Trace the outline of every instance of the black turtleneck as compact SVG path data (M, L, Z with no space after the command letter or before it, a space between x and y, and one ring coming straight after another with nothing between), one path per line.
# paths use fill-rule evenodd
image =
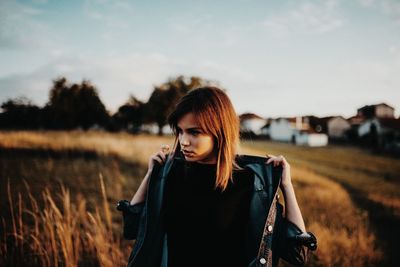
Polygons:
M233 170L233 182L229 182L225 192L214 188L216 175L216 165L185 162L182 167L174 167L168 178L165 203L166 211L166 228L168 239L168 267L207 266L217 266L242 267L247 266L243 249L246 227L248 219L250 197L253 186L253 177L250 170Z

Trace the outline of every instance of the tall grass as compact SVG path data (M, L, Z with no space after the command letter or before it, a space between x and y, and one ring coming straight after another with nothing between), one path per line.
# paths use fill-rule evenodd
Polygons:
M161 143L173 144L173 137L137 136L122 133L114 134L99 132L83 132L75 131L70 133L62 132L0 132L0 150L26 149L36 151L47 151L51 152L45 157L17 152L18 159L6 155L0 158L0 183L9 188L5 192L8 198L0 197L8 203L10 216L3 218L1 223L6 231L0 231L0 265L6 264L14 266L125 266L132 243L120 240L122 223L120 214L108 206L117 199L130 198L138 186L145 171L149 156L160 148ZM313 255L309 266L378 266L386 256L377 243L379 236L370 228L370 216L353 202L352 192L347 190L346 185L359 186L366 197L374 199L390 207L397 204L398 198L397 167L393 165L395 161L381 157L376 159L357 150L332 147L321 149L312 149L268 142L242 142L241 153L260 155L267 153L285 155L291 164L293 181L298 199L306 224L307 230L314 232L318 238L319 248ZM89 151L101 156L87 159L78 157L72 152L82 152ZM381 181L376 176L390 177L377 185L374 181ZM28 179L28 184L21 188L22 179ZM65 157L59 157L57 152L69 154ZM11 183L3 182L6 177L11 178ZM104 180L98 176L99 172L104 174ZM360 164L368 159L370 164ZM40 183L46 185L48 189L43 189ZM64 186L55 187L60 181ZM99 185L93 187L94 182ZM376 187L372 190L374 182Z
M6 229L0 242L0 266L73 266L126 266L127 252L122 249L120 238L113 230L111 214L107 199L103 178L99 177L101 192L99 207L93 212L87 211L86 202L83 196L79 194L72 200L69 190L61 186L60 193L56 195L46 188L41 193L42 203L33 195L28 184L26 183L26 193L30 200L27 204L22 201L21 192L16 193L11 190L9 182L7 189L11 219L8 226L3 218L3 229ZM17 194L17 202L13 201L15 194Z

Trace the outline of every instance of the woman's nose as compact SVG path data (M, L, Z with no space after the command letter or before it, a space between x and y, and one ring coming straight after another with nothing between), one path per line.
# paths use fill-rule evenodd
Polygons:
M180 140L181 145L184 146L189 146L190 143L187 135L186 134L182 134Z

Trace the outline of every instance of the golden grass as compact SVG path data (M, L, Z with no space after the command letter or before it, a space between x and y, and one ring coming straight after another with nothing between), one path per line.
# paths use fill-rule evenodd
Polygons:
M30 131L0 131L0 148L17 148L40 149L47 149L55 151L66 151L71 150L82 151L93 151L100 155L115 155L129 161L138 162L142 164L147 164L148 156L158 151L162 144L169 144L171 148L173 146L174 138L170 136L166 136L162 137L149 135L132 135L124 132L116 133L111 133L100 131L89 131L85 132L76 130L71 132L57 131L44 131L40 132Z
M31 201L27 203L22 202L21 193L18 193L18 201L16 210L13 204L12 197L13 193L9 184L7 191L9 200L12 226L10 231L4 231L0 247L0 262L2 266L83 266L126 266L127 255L123 252L119 236L113 232L109 207L102 177L100 177L101 196L98 201L102 201L101 208L92 213L87 211L85 198L79 194L72 200L68 189L62 187L58 195L59 205L50 190L46 189L42 191L43 207L39 208L38 201L26 183L26 191ZM3 220L4 230L7 226Z
M145 171L149 156L160 148L161 144L173 145L173 138L142 135L134 136L124 133L113 134L93 131L85 132L48 132L0 132L0 148L7 149L21 148L37 150L66 151L92 151L105 157L88 160L65 158L60 159L31 157L15 160L11 158L3 159L12 166L1 165L3 180L7 176L14 179L12 185L15 190L23 179L28 177L30 182L38 183L46 180L53 190L42 190L42 204L38 199L40 187L36 186L29 195L29 208L23 200L25 196L10 189L8 203L16 200L17 205L11 207L12 218L2 219L3 229L9 229L0 242L0 257L8 261L13 260L17 263L26 258L33 259L41 266L76 266L75 264L84 262L88 265L117 266L125 265L131 243L119 240L122 225L120 215L113 209L109 210L109 204L117 199L130 198L138 186ZM285 155L292 167L292 175L297 197L305 219L307 229L315 233L318 238L319 248L313 255L309 266L375 266L385 257L376 245L376 238L370 228L368 215L355 206L349 194L339 183L359 188L370 199L398 211L399 207L398 173L400 173L398 161L368 154L360 150L351 148L332 147L313 149L283 144L256 141L242 143L241 153L265 155L265 153ZM104 183L100 184L100 190L94 191L93 184L100 172L104 177ZM69 187L56 191L54 183L61 182ZM140 169L134 169L122 162L131 162L138 165ZM96 203L95 209L87 207L87 203ZM61 192L55 200L53 192Z

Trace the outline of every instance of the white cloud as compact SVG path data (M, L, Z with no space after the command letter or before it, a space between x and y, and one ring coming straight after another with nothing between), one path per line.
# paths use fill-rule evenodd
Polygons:
M396 0L358 0L358 1L363 7L375 9L379 10L388 15L391 16L395 23L400 26L400 1Z
M344 19L339 17L335 12L336 1L323 1L319 2L302 2L296 9L288 10L283 13L272 16L263 21L262 23L266 29L276 36L282 36L284 37L293 34L317 34L331 32L344 25Z
M90 19L94 19L99 23L101 22L108 30L113 29L121 29L125 30L130 28L129 20L131 16L135 15L135 10L131 2L122 0L118 1L106 0L85 0L83 7L83 14L87 16Z
M237 81L248 83L255 82L257 79L253 74L243 70L236 66L227 65L208 60L204 60L199 62L196 68L200 73L205 73L209 76L218 77L223 77L227 80L235 79Z
M11 98L23 95L34 100L35 103L42 105L46 101L48 91L51 85L51 81L57 77L64 76L71 82L79 82L83 79L87 79L93 82L97 87L104 103L112 110L125 102L131 93L144 100L148 99L153 83L163 83L167 77L175 74L179 61L173 60L159 54L131 54L129 55L113 55L89 58L89 57L77 56L70 58L61 57L30 73L15 75L10 75L6 77L0 78L0 101Z
M0 0L0 49L9 50L16 50L20 49L29 50L38 50L36 49L45 50L52 49L59 46L59 44L56 40L55 36L51 33L49 26L40 22L38 18L42 15L43 11L39 8L20 3L16 1L8 0Z
M112 54L101 57L78 56L67 58L61 56L44 66L30 73L10 76L0 78L0 101L13 97L24 95L40 105L44 104L52 80L64 75L71 82L79 82L83 79L89 79L98 89L101 97L106 106L112 111L125 102L131 93L146 102L154 86L165 82L168 78L180 75L188 76L195 75L213 81L219 84L223 81L225 85L237 84L236 86L244 84L257 83L257 78L252 74L237 67L219 63L209 60L189 61L177 58L171 58L159 53L140 54L133 53L131 54Z
M168 19L168 22L171 28L175 31L181 34L192 34L197 32L202 31L205 29L210 29L212 26L212 21L213 17L209 14L197 14L196 16L192 15L182 15L178 17L172 17Z

